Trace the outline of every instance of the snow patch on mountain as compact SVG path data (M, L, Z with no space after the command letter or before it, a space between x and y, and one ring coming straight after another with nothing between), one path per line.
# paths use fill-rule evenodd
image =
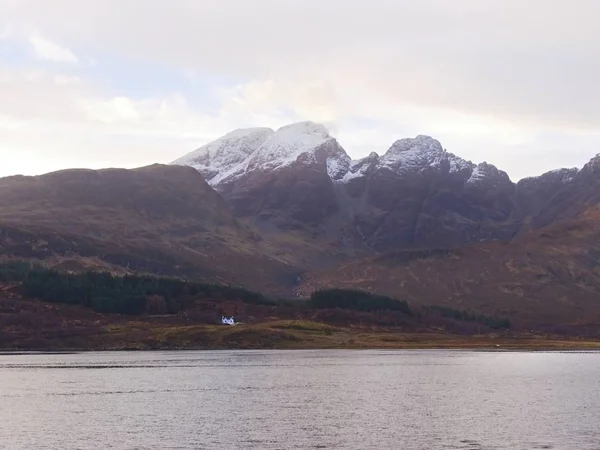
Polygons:
M326 163L328 176L335 181L342 179L349 173L349 168L351 161L349 157L346 158L338 156L334 156L327 158Z
M563 183L568 183L573 180L575 176L580 170L581 169L575 168L560 168L548 172L554 174L559 177Z
M350 160L348 166L347 170L339 180L344 183L346 183L353 179L358 178L364 177L368 176L370 172L377 168L379 164L379 155L375 152L373 152L368 156L359 160Z
M241 129L235 130L214 141L211 142L184 156L172 162L173 165L183 165L190 166L202 173L205 178L209 181L225 172L229 171L236 166L242 163L266 141L275 132L269 128L251 128L249 129Z
M353 179L367 176L367 172L365 167L364 166L353 172L353 171L350 170L345 173L341 179L341 181L345 183L348 182Z
M487 174L485 170L480 166L482 165L479 165L473 169L473 172L471 172L471 175L467 181L468 184L474 184L484 179Z
M512 183L506 172L502 171L498 169L493 165L486 162L482 162L476 166L474 166L470 176L467 180L466 184L472 185L477 184L485 180L492 180L493 183Z
M251 171L258 170L276 170L300 160L304 162L316 162L316 154L319 149L326 148L328 154L331 178L341 177L349 164L350 159L324 126L311 122L301 122L282 127L276 131L266 128L259 128L234 131L171 163L189 165L199 170L213 187L223 183L230 182Z
M451 173L465 170L469 170L473 167L472 163L445 151L442 147L439 141L428 136L420 135L415 138L406 138L396 141L381 158L381 165L395 172L400 173L416 172L426 167L439 168L444 160L448 161L449 165L449 170Z
M286 166L296 161L299 156L306 153L310 160L314 160L314 150L326 143L335 139L329 135L328 130L322 125L311 122L302 122L282 127L269 137L248 160L247 170L260 169L267 169L272 170Z
M467 179L467 183L476 183L480 181L484 178L486 174L484 170L478 165L478 166L474 168L468 180Z

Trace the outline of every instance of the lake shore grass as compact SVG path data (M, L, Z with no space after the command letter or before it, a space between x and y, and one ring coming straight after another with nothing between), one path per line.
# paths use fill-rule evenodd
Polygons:
M106 326L86 336L71 336L49 335L45 337L44 345L35 345L34 341L17 342L2 351L37 350L62 351L125 350L193 350L242 349L439 349L494 351L581 351L600 350L600 340L595 340L556 336L525 334L503 334L461 335L442 332L413 332L396 329L341 327L316 322L289 320L279 320L254 324L238 324L234 326L210 325L153 324L141 321L130 321Z

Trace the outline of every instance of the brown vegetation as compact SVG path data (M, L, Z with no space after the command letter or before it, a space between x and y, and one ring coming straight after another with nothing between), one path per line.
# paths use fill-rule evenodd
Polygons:
M335 191L324 174L295 166L273 177L263 187L261 179L247 180L249 190L261 188L260 195L246 204L244 185L231 188L229 201L241 211L236 219L222 197L209 187L198 172L187 167L156 165L133 170L69 170L36 177L12 177L0 179L0 259L25 258L39 260L61 271L78 272L91 269L116 273L149 272L225 284L239 285L275 296L309 296L315 289L337 287L358 289L390 295L415 306L438 305L507 317L518 327L593 327L600 324L600 210L595 168L591 162L572 185L566 185L552 174L514 186L498 175L504 183L464 194L450 179L439 181L432 172L424 179L398 180L375 179L352 195L369 200L363 209L354 211L356 223L342 221L347 193ZM321 320L341 325L372 320L338 312L322 319L326 312L315 313ZM153 298L148 304L148 314L162 315L166 308L159 298ZM468 220L452 221L453 209L465 207ZM511 188L519 208L509 210L506 198ZM203 320L206 312L199 309L186 313ZM402 205L409 205L419 213L413 218ZM9 320L27 323L26 314ZM412 192L423 201L403 198ZM232 314L239 314L237 304L231 302ZM422 243L430 244L422 249L413 248ZM443 248L430 247L438 242ZM316 210L319 220L312 220Z
M232 348L469 348L492 349L573 349L600 348L600 333L598 329L570 328L562 333L539 331L535 333L522 329L495 331L480 324L456 321L439 316L415 317L399 312L384 311L368 313L344 310L318 310L281 305L257 305L222 299L187 299L188 308L177 314L163 314L161 299L157 296L148 299L148 312L141 316L125 316L117 314L99 314L86 307L24 299L18 293L18 285L3 284L0 293L0 350L92 350L115 349L209 349ZM243 322L234 326L218 325L221 314L232 315Z

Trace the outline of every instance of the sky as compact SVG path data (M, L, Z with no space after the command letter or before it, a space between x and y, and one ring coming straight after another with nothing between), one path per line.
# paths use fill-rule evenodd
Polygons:
M372 152L384 153L396 139L424 134L437 138L447 150L476 163L487 161L506 171L514 181L560 167L579 167L600 151L600 5L597 0L71 0L0 0L0 176L19 174L33 175L66 168L137 167L157 162L167 163L233 129L262 126L274 128L307 119L325 124L350 155L356 159Z

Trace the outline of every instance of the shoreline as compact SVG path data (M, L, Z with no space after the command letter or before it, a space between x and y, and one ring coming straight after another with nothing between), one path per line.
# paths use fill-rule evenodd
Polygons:
M284 351L344 350L363 351L383 351L406 350L422 351L426 350L437 351L455 351L497 353L514 352L553 352L576 353L600 353L600 341L590 340L582 341L573 339L540 339L536 343L526 339L522 342L508 341L501 341L497 344L492 345L473 339L473 342L466 342L469 338L454 342L415 342L392 345L375 345L371 346L362 344L344 345L304 345L300 344L275 346L254 343L213 346L196 345L186 346L148 345L138 342L117 346L71 347L55 348L0 348L0 356L29 355L61 355L83 353L116 352L145 352L168 351L176 352L197 351Z
M413 329L406 327L356 326L347 325L341 326L304 320L277 320L231 326L211 324L197 324L134 320L110 322L68 329L51 327L44 330L23 329L0 342L0 354L59 354L81 352L106 351L265 350L314 350L319 349L378 350L454 350L496 352L519 351L600 351L600 338L516 331L474 334L458 333L443 329Z
M357 351L393 351L397 350L408 351L422 351L426 350L437 351L473 352L490 353L596 353L600 353L600 347L596 349L584 348L561 348L557 347L545 348L512 348L508 349L456 347L457 348L443 347L408 347L386 348L349 348L345 347L315 348L310 348L305 348L191 348L159 348L155 349L149 348L144 349L136 348L102 349L72 349L63 351L41 350L34 351L8 350L0 350L0 356L24 356L47 355L65 355L85 353L120 352L136 352L140 353L161 352L196 352L239 351L249 352L256 351L334 351L338 350Z

